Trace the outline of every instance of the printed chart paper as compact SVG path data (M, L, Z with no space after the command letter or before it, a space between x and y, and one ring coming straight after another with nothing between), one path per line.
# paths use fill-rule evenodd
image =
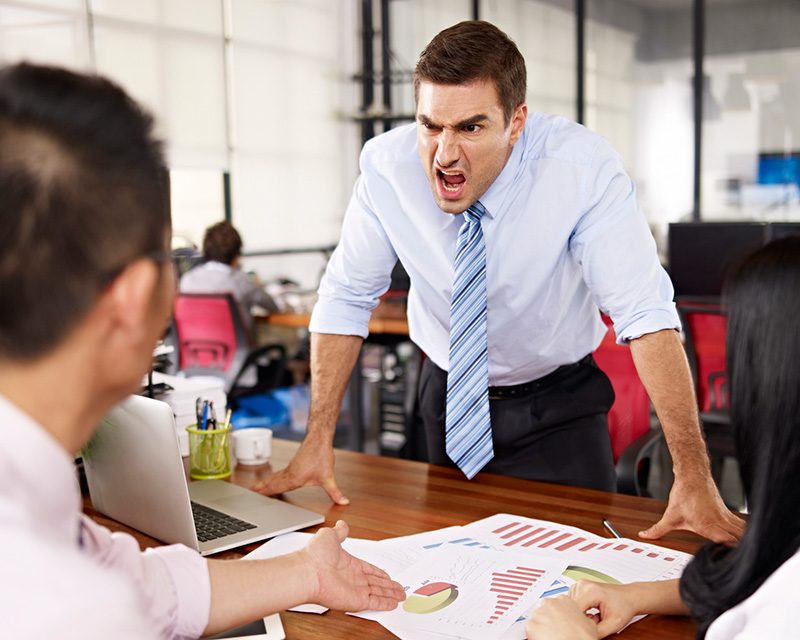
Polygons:
M567 559L569 565L563 576L564 585L553 587L565 592L570 584L580 579L586 579L614 584L679 578L692 555L635 540L604 538L574 527L506 514L498 514L463 526L463 532L496 548L523 553ZM558 595L552 591L545 595Z
M376 621L403 640L524 640L526 620L543 598L564 594L579 578L614 584L679 578L691 555L635 540L606 538L575 527L508 514L497 514L472 523L408 536L376 541L348 538L342 545L348 552L383 569L406 588L407 600L391 612L360 612L353 615ZM247 556L248 558L271 557L299 549L309 540L310 534L291 533L272 539ZM316 605L302 605L296 611L323 612L326 608Z
M406 589L406 599L396 610L385 612L368 612L358 615L379 621L402 637L414 637L413 629L476 640L496 640L522 615L528 612L541 595L566 568L566 560L562 560L488 549L443 545L439 550L394 577Z

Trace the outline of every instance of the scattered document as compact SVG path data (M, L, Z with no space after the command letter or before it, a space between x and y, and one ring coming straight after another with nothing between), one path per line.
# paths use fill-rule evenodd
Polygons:
M418 562L394 578L404 586L407 599L393 611L363 612L355 615L372 619L392 627L397 636L412 638L417 630L476 640L493 640L500 637L519 617L525 614L566 567L566 561L547 557L535 558L527 554L462 547L446 546L436 551L430 551L431 557Z
M569 565L564 576L567 582L574 582L581 578L614 584L679 578L692 555L631 539L610 539L595 535L581 529L555 523L505 514L498 514L463 526L464 532L498 549L567 559Z
M394 610L357 612L352 615L376 621L402 640L525 640L525 621L544 598L566 593L570 585L582 579L614 584L679 578L691 555L635 540L605 538L575 527L508 514L498 514L463 526L456 526L408 536L376 541L348 538L342 546L351 554L383 569L406 589L406 600ZM294 532L274 538L244 557L249 559L273 557L303 548L311 534ZM327 609L318 605L304 605L292 610L321 613Z

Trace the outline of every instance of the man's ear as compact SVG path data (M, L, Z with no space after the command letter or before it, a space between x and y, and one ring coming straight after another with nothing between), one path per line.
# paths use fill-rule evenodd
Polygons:
M512 146L518 141L523 131L527 117L527 104L523 102L517 107L512 115L510 123L510 132L509 145Z
M114 324L129 332L135 332L144 330L159 278L159 272L158 265L150 259L140 258L126 266L104 293L104 302Z

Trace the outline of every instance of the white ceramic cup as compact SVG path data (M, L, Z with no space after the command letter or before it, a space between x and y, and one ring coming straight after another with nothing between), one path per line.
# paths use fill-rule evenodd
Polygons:
M232 433L234 454L239 464L248 465L256 465L265 463L269 460L272 450L272 430L265 428L258 428L254 427L235 430Z

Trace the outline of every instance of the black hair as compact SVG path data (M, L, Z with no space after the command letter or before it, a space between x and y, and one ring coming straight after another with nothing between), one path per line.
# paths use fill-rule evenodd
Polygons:
M31 360L56 346L86 313L104 287L130 261L151 251L163 250L170 225L167 171L160 142L152 136L153 119L122 90L108 79L58 68L22 63L0 69L0 319L0 357Z
M741 474L750 515L744 535L735 548L713 543L704 546L685 570L680 584L681 596L699 625L698 638L704 638L710 624L721 614L751 596L773 572L800 548L800 419L800 235L771 242L748 257L737 269L726 287L725 304L728 309L727 360L732 422Z

